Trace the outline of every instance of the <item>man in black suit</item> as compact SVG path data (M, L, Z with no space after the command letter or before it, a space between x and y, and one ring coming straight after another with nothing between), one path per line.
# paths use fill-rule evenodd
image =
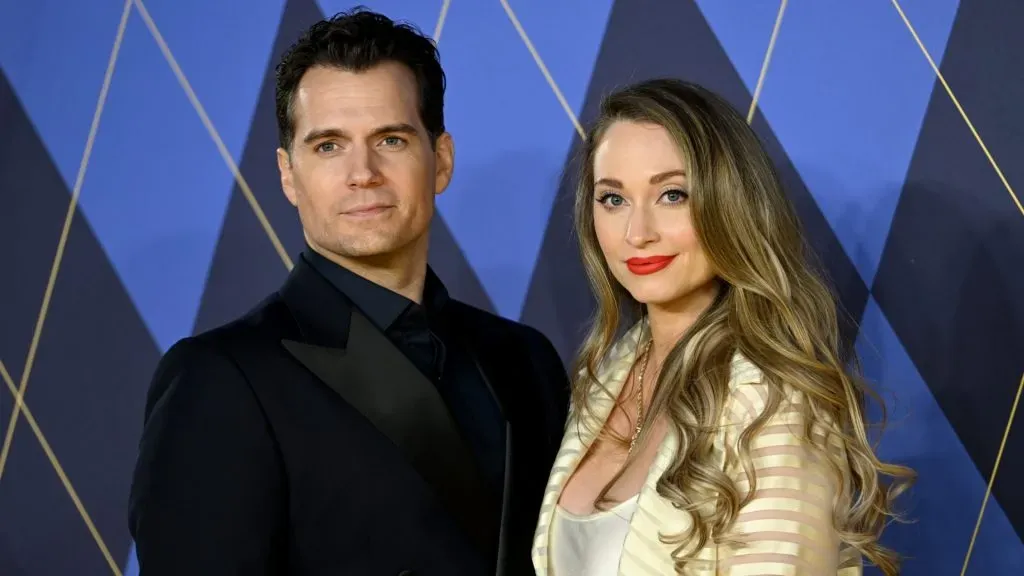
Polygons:
M246 316L225 326L178 342L162 358L151 385L130 504L130 525L143 575L436 575L533 574L529 549L549 470L557 451L568 406L568 380L553 346L538 331L452 300L427 264L428 233L436 196L448 186L453 172L453 142L443 122L444 75L433 43L414 29L361 9L315 24L282 59L277 76L278 160L284 192L299 213L308 246L282 287Z

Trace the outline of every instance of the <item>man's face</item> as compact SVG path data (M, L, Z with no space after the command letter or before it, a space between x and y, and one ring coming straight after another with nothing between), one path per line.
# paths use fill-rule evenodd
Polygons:
M384 63L359 73L328 67L312 67L303 77L294 96L293 108L294 138L291 151L277 150L282 186L289 201L297 208L307 241L318 251L326 251L346 259L387 259L420 247L425 258L430 223L434 209L434 195L443 192L450 181L453 167L453 147L449 134L441 135L434 149L418 112L418 87L411 71L398 63Z

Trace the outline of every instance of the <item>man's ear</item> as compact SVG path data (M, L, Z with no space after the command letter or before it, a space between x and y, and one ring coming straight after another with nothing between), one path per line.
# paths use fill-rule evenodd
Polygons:
M288 151L282 148L278 148L276 152L278 166L280 174L281 184L284 193L289 202L294 206L297 206L297 194L294 186L291 159Z
M440 194L445 191L452 179L454 168L454 143L450 134L446 132L438 137L435 144L435 163L436 167L435 178L435 194Z

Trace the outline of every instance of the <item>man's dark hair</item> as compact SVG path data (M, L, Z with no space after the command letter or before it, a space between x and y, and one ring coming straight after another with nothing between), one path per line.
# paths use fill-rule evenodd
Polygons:
M433 144L445 130L443 111L446 80L435 44L412 24L396 22L385 16L360 6L314 24L286 51L276 69L276 89L275 100L280 146L289 151L295 136L293 108L294 95L303 76L311 67L322 66L357 72L366 71L384 62L394 62L405 65L414 74L419 92L419 114Z

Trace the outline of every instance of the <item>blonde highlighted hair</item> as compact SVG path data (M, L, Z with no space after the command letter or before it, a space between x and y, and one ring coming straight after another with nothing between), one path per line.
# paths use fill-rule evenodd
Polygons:
M698 238L722 286L717 298L669 353L660 372L647 420L665 416L679 441L679 453L658 483L659 494L696 516L690 532L662 537L676 544L678 567L710 541L725 542L741 508L754 496L754 485L744 491L709 457L729 391L730 365L737 351L761 370L768 394L767 408L740 438L739 457L750 475L750 441L794 391L804 399L798 406L805 423L804 440L826 458L839 479L832 515L839 538L890 576L899 572L899 556L878 542L883 528L895 515L894 499L912 484L916 474L909 468L879 461L869 440L864 408L868 397L877 398L858 375L854 355L842 347L836 299L817 273L812 252L807 248L797 217L760 142L743 117L723 99L698 85L662 78L632 85L607 97L583 145L575 202L575 223L584 266L597 301L596 315L576 360L573 402L576 411L588 411L600 364L624 326L623 313L644 314L641 306L614 280L598 244L594 224L594 151L610 125L620 120L654 124L668 130L686 163L691 218ZM714 506L705 506L708 493L716 495Z

